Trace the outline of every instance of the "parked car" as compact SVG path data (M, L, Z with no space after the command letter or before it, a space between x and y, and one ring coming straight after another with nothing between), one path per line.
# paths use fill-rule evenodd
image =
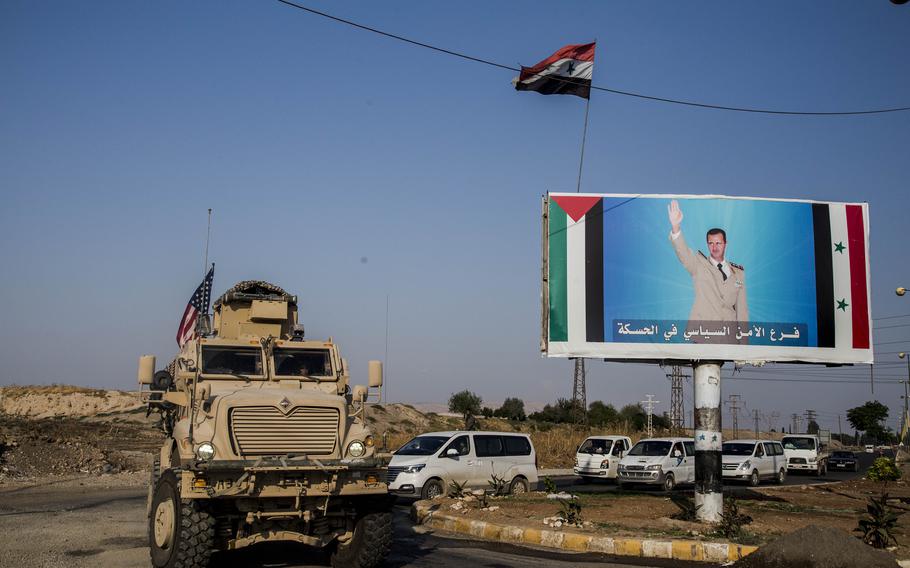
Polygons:
M837 470L850 470L855 472L859 472L859 462L853 451L834 451L830 456L828 462L828 467Z
M530 437L526 434L515 433L448 431L423 434L414 438L395 451L389 465L387 477L390 492L402 496L412 496L427 499L446 494L451 482L462 484L466 489L488 488L493 476L504 479L509 493L525 493L538 485L537 457Z
M655 438L641 440L632 447L620 461L617 471L617 482L620 487L633 484L660 485L665 491L671 491L677 484L694 482L695 447L693 438Z
M762 479L771 479L778 483L783 483L786 477L787 469L787 461L784 455L784 448L780 442L746 439L726 442L722 443L722 476L724 480L737 480L746 481L753 486L757 486Z
M618 466L622 457L632 447L631 438L623 436L590 436L578 447L575 459L574 473L580 476L584 483L592 479L616 479Z

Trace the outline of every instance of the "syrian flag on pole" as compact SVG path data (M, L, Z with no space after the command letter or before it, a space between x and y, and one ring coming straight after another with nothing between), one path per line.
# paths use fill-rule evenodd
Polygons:
M520 76L513 81L517 91L535 91L545 95L558 94L573 95L589 99L593 68L595 49L595 43L565 46L546 59L530 67L522 66Z
M812 203L815 248L816 296L818 335L818 347L825 348L872 350L870 303L868 227L868 206L863 204Z
M202 282L197 288L191 298L186 307L176 335L176 339L178 346L182 348L185 343L197 337L197 322L200 313L207 314L210 305L211 291L214 273L214 264L213 264Z

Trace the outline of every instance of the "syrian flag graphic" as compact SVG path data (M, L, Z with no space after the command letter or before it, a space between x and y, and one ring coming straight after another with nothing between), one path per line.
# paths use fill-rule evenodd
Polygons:
M812 207L815 245L816 298L818 333L818 347L844 349L871 349L870 288L868 280L868 210L862 205L835 203L813 203Z
M558 94L575 95L589 100L593 68L595 49L595 43L565 46L546 59L530 67L522 66L520 76L514 80L516 90L523 91L535 91L545 95Z

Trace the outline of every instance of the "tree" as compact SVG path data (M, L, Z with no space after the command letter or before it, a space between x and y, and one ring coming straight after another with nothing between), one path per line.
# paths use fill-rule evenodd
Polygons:
M573 411L575 406L572 400L563 398L559 398L554 405L547 404L540 412L533 413L528 417L534 420L543 422L562 423L569 423L573 421Z
M527 418L524 407L524 402L518 398L506 398L501 407L494 412L497 417L505 418L511 420L524 420Z
M809 420L806 431L808 434L817 435L820 428L818 424L815 420Z
M888 407L877 401L867 401L864 405L847 410L847 420L854 429L868 432L881 430L884 422L888 416Z
M469 416L473 416L481 412L482 398L476 394L468 390L464 390L457 393L452 394L448 402L448 407L450 412L456 412L461 414L466 421Z
M481 410L482 415L486 418L491 418L494 416L495 412L492 408L484 406Z
M619 412L619 420L628 423L633 430L640 431L645 430L647 423L647 414L644 410L641 404L635 403L637 404L628 404L621 408Z
M595 426L605 426L616 423L618 417L618 413L612 405L606 405L600 400L590 403L588 411L588 420L590 425Z

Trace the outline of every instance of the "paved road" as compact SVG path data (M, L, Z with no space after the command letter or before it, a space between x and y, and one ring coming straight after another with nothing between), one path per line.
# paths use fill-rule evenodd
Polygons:
M146 490L141 487L125 487L81 486L52 484L9 490L0 489L0 566L20 568L144 568L150 565L145 534ZM409 505L402 504L394 508L395 544L386 566L395 567L463 568L467 566L498 568L517 566L531 568L588 566L592 567L650 566L657 567L705 565L637 559L625 559L596 554L566 554L546 550L480 542L432 532L421 526L414 527L409 518ZM296 544L269 544L215 556L212 567L290 568L325 567L329 564L326 555Z

